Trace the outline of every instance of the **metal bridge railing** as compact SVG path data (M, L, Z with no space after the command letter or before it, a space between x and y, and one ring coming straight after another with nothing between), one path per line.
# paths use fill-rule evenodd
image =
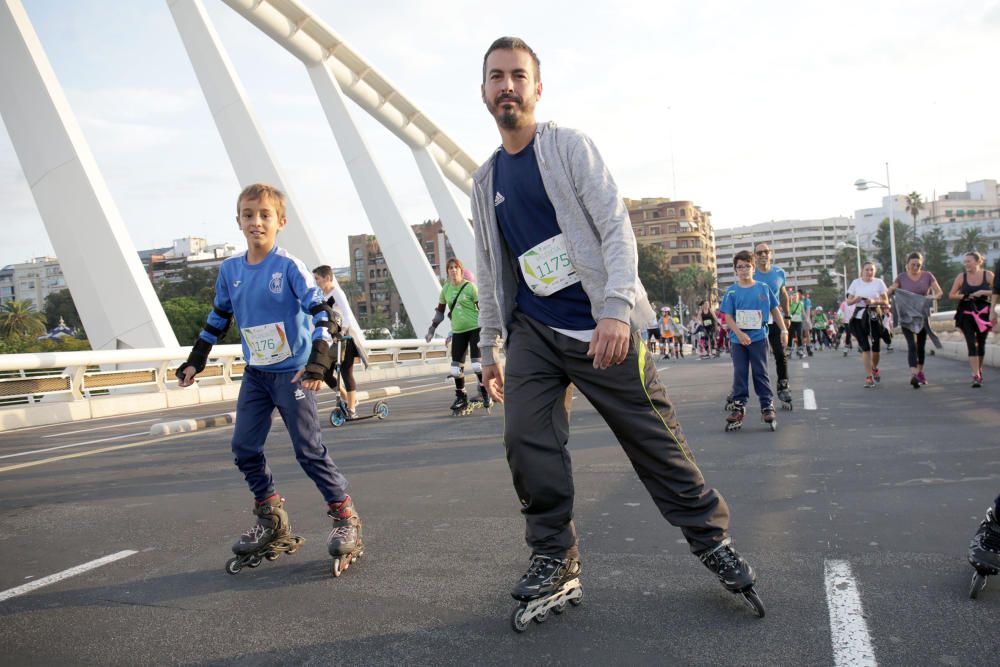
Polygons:
M191 347L178 348L59 352L0 355L0 406L40 402L44 400L86 400L94 396L113 394L117 390L158 392L176 384L175 371L187 358ZM419 339L367 341L366 348L370 365L386 366L409 362L414 363L447 359L448 353L443 341L438 340L427 343ZM218 345L213 348L208 365L198 376L199 382L228 384L241 378L245 365L241 345Z

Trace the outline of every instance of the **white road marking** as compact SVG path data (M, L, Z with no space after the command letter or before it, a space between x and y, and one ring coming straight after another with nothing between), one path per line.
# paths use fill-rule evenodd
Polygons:
M817 410L817 404L814 391L806 387L803 391L803 405L804 409L809 410Z
M94 444L143 435L149 435L148 431L119 435L101 439L79 442L58 446L37 450L28 451L5 455L0 456L0 459L4 459L53 451L92 444Z
M91 428L45 435L41 436L43 438L49 438L69 435L73 435L81 433L107 429L129 425L148 423L156 420L155 418L153 419L149 419L131 422L110 424Z
M809 367L809 363L804 361L802 363L802 368L804 369L808 369Z
M138 553L134 550L124 550L74 567L20 586L0 592L0 602L32 591L45 586L102 566Z
M873 666L877 665L856 582L853 578L849 562L841 560L826 560L825 565L825 578L827 601L829 611L834 663L835 667L852 666Z

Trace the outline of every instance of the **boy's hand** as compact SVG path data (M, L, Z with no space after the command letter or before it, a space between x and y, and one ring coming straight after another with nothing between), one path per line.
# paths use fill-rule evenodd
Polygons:
M192 385L197 372L193 366L187 366L183 372L183 377L178 377L178 387L187 387Z
M745 346L749 346L752 342L749 336L743 332L738 333L738 338L741 344Z
M503 368L498 364L482 365L483 383L489 395L495 400L501 403L504 401L504 377Z
M597 369L605 369L612 365L616 365L623 362L627 354L629 346L629 324L618 320L605 318L598 322L588 349L587 355L594 358L593 366Z
M295 374L291 380L293 384L301 382L302 388L314 391L319 391L323 385L322 379L316 378L302 379L306 371L304 367Z

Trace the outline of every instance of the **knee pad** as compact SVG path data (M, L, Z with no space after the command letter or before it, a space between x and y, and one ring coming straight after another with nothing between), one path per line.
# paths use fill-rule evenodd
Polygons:
M454 378L459 378L464 376L463 370L462 366L452 365L450 369L449 375Z
M482 363L478 360L473 360L471 365L473 373L480 374L482 371Z

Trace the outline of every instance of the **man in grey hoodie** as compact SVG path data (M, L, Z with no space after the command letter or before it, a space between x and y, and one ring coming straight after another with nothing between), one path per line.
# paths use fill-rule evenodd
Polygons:
M580 564L573 518L574 487L567 444L572 384L577 388L607 421L664 518L682 530L692 550L722 581L726 588L757 602L754 570L735 552L728 534L729 511L723 496L705 484L652 360L637 334L654 316L638 277L636 241L621 196L592 140L578 131L535 122L534 108L542 93L538 56L520 38L504 37L495 41L484 56L482 97L499 130L503 145L475 172L472 208L477 250L483 381L494 399L505 402L504 442L514 483L527 523L526 540L532 551L530 567L511 593L530 608L540 598L565 605L560 592L579 585ZM498 363L498 346L506 349L506 369Z

